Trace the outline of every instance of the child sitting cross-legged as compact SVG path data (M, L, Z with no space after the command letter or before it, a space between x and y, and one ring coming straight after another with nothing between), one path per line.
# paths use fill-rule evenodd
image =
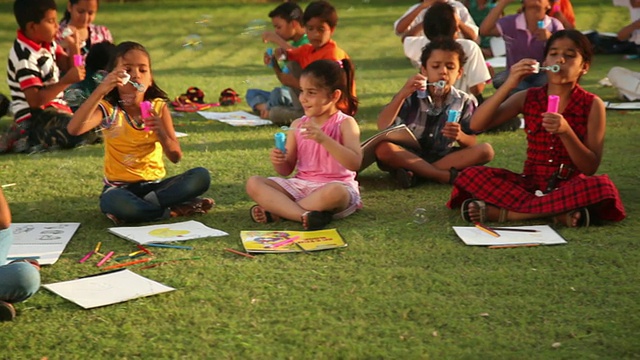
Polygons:
M116 46L115 55L108 68L110 72L75 113L68 127L69 133L79 135L101 125L105 146L104 169L104 185L99 207L115 224L153 221L172 217L207 213L214 205L213 199L199 197L210 187L210 175L207 169L200 167L191 169L181 174L164 179L166 172L163 159L163 154L174 164L182 159L182 151L176 136L170 112L166 105L167 95L155 82L152 73L149 54L143 46L134 42L124 42ZM141 107L143 101L150 102L149 114L143 114Z
M265 31L262 36L263 41L273 43L278 47L284 49L292 49L309 43L304 27L302 25L303 12L298 4L289 2L281 4L268 14L275 30L273 31ZM276 123L290 123L290 119L281 119L277 116L270 116L270 109L277 106L289 108L293 110L294 100L291 99L293 95L289 88L285 86L281 86L269 91L257 89L248 89L245 97L248 103L254 110L258 112L261 118L270 119ZM289 67L296 66L295 62L291 62L281 69L283 73L290 73ZM277 60L267 55L267 61L269 63ZM293 71L299 74L299 69ZM299 115L303 113L300 108Z
M339 63L331 60L320 60L312 63L303 70L300 79L301 91L300 100L306 115L293 122L286 138L285 152L273 147L270 153L270 160L276 172L282 176L287 176L297 169L295 176L291 178L251 176L248 180L246 186L247 193L257 204L250 209L251 218L258 223L272 222L282 218L301 222L305 230L314 230L323 228L333 219L346 217L362 207L358 184L354 177L362 161L359 137L359 127L351 114L355 113L358 100L351 96L351 87L353 83L353 68L349 60L345 59Z
M544 66L559 65L561 71L548 73L548 83L541 87L530 88L508 96L525 77L533 73L536 60L528 58L520 60L510 68L509 76L503 85L477 109L471 120L472 129L479 131L501 124L519 113L524 114L527 143L527 156L522 173L515 173L506 169L483 167L471 167L462 171L456 179L448 206L452 208L460 206L463 219L472 222L495 221L501 222L543 218L551 218L569 227L588 226L594 219L620 221L625 218L625 211L616 188L607 175L595 175L601 162L606 128L606 116L604 102L595 95L586 91L578 85L579 79L589 71L592 57L592 50L588 39L577 30L562 30L553 34L544 47Z
M421 150L413 151L387 141L382 141L376 146L375 153L378 165L381 169L394 172L401 188L408 188L416 184L418 177L429 179L442 183L452 183L460 169L470 166L489 162L493 157L493 149L489 143L477 144L475 134L469 127L469 120L476 107L475 99L470 95L455 88L453 84L462 74L465 56L461 45L452 38L436 38L425 47L422 54L420 73L411 76L390 102L383 108L378 117L378 129L383 130L394 124L406 124L420 142ZM458 111L460 117L458 121L447 122L450 111ZM459 147L452 146L457 142Z

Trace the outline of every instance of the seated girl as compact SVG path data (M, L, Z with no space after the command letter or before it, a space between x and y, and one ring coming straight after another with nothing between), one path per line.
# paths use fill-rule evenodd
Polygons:
M591 45L586 37L577 30L563 30L553 34L544 48L545 65L560 65L560 72L549 73L547 85L518 92L509 97L510 93L523 78L533 73L536 59L523 59L511 67L509 76L502 86L476 110L471 120L471 128L480 131L496 126L523 112L528 145L527 156L522 175L503 169L484 167L470 167L461 172L454 183L454 188L447 206L451 208L461 206L463 219L472 222L495 221L502 222L551 217L569 227L588 226L593 219L615 221L620 221L625 218L625 212L616 188L607 175L595 175L601 161L606 124L605 108L602 100L595 95L586 91L578 85L579 78L589 71L592 57ZM559 105L557 110L546 106L557 99ZM548 101L550 95L559 97Z
M165 92L158 87L153 78L149 55L143 46L134 42L123 42L117 46L115 56L109 67L110 72L75 113L67 128L70 134L83 134L101 125L105 146L104 171L104 185L99 207L115 224L152 221L171 217L206 213L215 205L212 199L198 197L210 187L210 176L208 170L200 167L191 169L182 174L164 179L166 172L163 160L163 154L174 164L182 159L182 151L175 133L170 112L166 105L168 98ZM144 100L151 103L150 115L143 116L140 105Z

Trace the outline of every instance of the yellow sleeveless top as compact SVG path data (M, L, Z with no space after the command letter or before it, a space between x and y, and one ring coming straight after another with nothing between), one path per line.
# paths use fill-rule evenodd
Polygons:
M163 161L163 149L154 131L144 131L144 125L138 125L136 120L132 119L118 106L114 106L105 100L102 100L99 105L104 115L102 127L105 148L104 167L104 174L107 181L112 182L130 182L153 181L163 178L166 173ZM162 108L166 104L160 99L153 99L152 107L156 113L161 114Z

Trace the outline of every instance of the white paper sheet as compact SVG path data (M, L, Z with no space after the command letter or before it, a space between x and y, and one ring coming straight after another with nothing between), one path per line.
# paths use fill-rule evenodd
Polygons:
M209 237L228 236L226 232L208 227L199 222L191 220L185 222L166 224L132 227L114 227L107 229L112 233L123 238L133 241L139 244L156 243L161 243L190 240Z
M486 60L486 62L495 68L502 68L506 67L506 57L502 56L503 57L494 57Z
M25 257L35 257L41 265L49 265L53 264L57 261L74 234L80 225L80 223L14 223L10 226L13 233L13 243L9 250L8 257L10 258L7 262L11 262L14 258Z
M198 111L198 115L199 114L207 119L212 120L216 120L234 126L254 126L269 125L273 124L270 120L262 119L258 116L244 111L226 112L218 112L202 111Z
M501 237L492 236L474 226L470 227L453 227L454 231L466 245L489 246L493 245L532 244L548 245L565 244L566 242L557 232L547 225L535 225L533 226L498 226L519 229L525 229L538 230L539 232L530 233L526 232L502 231L500 230L496 231Z
M154 295L176 290L162 284L139 275L127 269L125 270L61 282L43 285L43 287L70 301L75 303L84 308L88 309L127 301L132 299Z
M617 110L640 110L640 102L627 102L619 103L605 102L606 109Z

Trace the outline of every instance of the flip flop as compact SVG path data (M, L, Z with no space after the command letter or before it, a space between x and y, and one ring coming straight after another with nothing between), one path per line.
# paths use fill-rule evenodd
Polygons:
M576 209L576 210L554 217L554 224L561 223L568 227L576 227L574 228L583 227L587 227L590 225L591 221L589 210L585 206L585 208ZM580 217L577 222L576 226L573 226L573 218L576 213L580 213Z
M261 224L277 222L281 219L279 217L275 215L270 212L265 210L260 206L256 204L250 208L250 216L253 221L257 223L263 223ZM256 211L261 211L266 221L259 221L256 217Z
M478 221L482 223L486 221L486 203L480 199L468 199L463 202L461 206L461 215L463 219L468 222L475 222L470 218L469 211L469 207L471 204L475 204L479 210L480 218Z
M301 215L301 221L305 230L318 230L322 229L331 222L333 215L330 211L308 211Z

